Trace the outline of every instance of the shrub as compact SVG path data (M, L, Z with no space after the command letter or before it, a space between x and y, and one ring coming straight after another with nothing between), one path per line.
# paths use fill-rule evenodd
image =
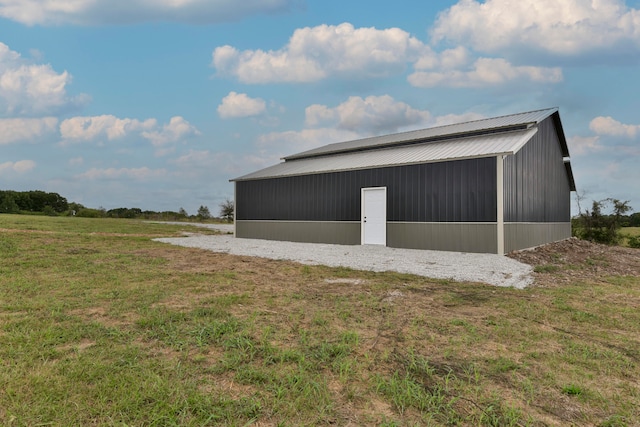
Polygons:
M573 234L582 239L605 244L618 244L621 238L620 231L622 223L622 219L625 213L631 210L627 200L623 202L616 199L608 198L603 200L593 202L591 211L581 212L574 222L574 229ZM602 212L610 203L612 206L612 214L606 214Z
M628 240L627 240L629 247L634 248L640 248L640 236L628 236Z
M102 210L96 209L85 208L80 210L76 213L76 216L80 217L91 218L99 218L104 216L104 212Z

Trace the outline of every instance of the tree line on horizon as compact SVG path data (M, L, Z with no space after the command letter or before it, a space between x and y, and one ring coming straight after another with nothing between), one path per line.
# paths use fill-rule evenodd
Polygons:
M17 214L37 214L53 216L73 216L93 218L120 218L173 221L196 220L205 220L214 218L207 206L200 206L195 215L189 215L186 210L181 207L178 211L159 211L143 210L139 208L119 208L107 210L103 208L90 208L74 202L69 202L66 198L55 192L46 192L38 190L24 191L0 190L0 213ZM232 200L225 200L220 206L220 218L232 222L234 209Z

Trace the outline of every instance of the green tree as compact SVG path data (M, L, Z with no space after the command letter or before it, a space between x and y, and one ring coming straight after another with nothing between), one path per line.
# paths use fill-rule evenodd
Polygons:
M206 206L200 206L197 212L197 216L200 220L212 218L208 207Z
M0 213L19 213L19 207L16 202L12 192L6 191L0 191Z
M224 219L229 222L232 222L234 218L234 202L228 199L227 199L222 203L220 205L220 217Z

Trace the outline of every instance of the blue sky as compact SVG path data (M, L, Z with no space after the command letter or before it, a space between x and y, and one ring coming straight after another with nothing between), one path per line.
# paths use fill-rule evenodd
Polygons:
M328 143L557 106L567 135L578 190L589 200L613 197L627 201L640 212L640 83L640 0L518 0L405 1L401 2L312 0L17 0L0 0L0 189L52 191L90 207L136 207L153 210L186 210L193 215L201 204L216 213L222 200L234 197L230 179L276 163L284 156Z

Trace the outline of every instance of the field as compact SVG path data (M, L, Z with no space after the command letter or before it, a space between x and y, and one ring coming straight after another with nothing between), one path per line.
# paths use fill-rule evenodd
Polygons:
M640 421L640 250L604 247L574 240L518 255L535 266L536 285L522 291L473 283L459 283L391 273L375 273L213 253L152 242L151 238L177 236L184 232L203 232L187 225L150 224L137 221L0 215L0 425L15 426L135 426L278 425L467 426L563 426L567 425L638 426Z

